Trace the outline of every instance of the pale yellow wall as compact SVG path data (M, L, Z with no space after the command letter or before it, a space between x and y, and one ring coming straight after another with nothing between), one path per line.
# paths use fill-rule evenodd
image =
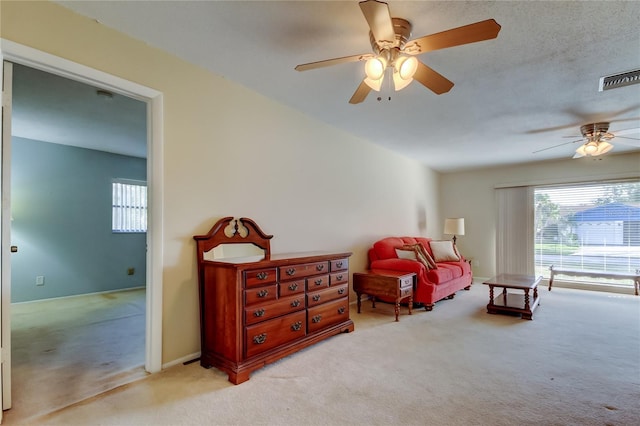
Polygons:
M13 2L1 1L1 37L117 76L157 90L164 94L164 159L163 364L199 351L198 299L193 235L204 233L222 216L245 216L254 219L266 233L273 234L272 252L316 250L354 251L350 271L360 271L366 267L366 249L378 238L389 235L432 235L440 232L441 226L438 208L438 174L411 160L330 127L222 78L117 32L55 4L44 2Z
M465 217L465 235L457 240L457 244L464 255L478 261L479 265L474 267L474 275L478 277L489 277L495 275L496 258L495 254L496 212L494 188L501 185L509 185L516 186L532 184L547 184L571 182L580 182L635 175L640 177L640 153L621 155L608 155L595 160L591 158L572 159L461 172L442 174L440 178L440 204L443 217Z

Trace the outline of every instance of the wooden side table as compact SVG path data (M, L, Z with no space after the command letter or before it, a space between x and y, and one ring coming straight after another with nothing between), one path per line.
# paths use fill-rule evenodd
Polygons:
M387 302L395 303L395 321L399 321L399 307L402 300L408 299L408 305L409 315L412 315L413 291L416 279L416 274L396 271L377 270L353 274L353 288L357 295L357 302L358 314L361 310L361 295L366 294L370 296L372 300L372 306L375 308L376 299Z

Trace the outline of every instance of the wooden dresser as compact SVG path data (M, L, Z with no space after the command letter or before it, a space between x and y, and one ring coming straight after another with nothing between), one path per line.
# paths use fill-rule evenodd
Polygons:
M349 316L349 253L328 253L312 252L271 255L269 242L272 236L264 234L252 219L227 217L217 222L207 235L196 236L200 293L201 327L201 366L208 368L214 366L227 373L231 382L237 384L247 381L252 371L336 334L353 331L355 326ZM205 260L205 253L222 244L239 244L249 243L264 250L265 255L251 258L231 258Z

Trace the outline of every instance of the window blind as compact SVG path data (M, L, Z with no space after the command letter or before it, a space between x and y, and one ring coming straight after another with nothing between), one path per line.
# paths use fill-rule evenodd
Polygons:
M496 251L496 268L498 273L509 273L530 275L534 273L533 252L534 241L533 224L533 189L530 187L496 188L497 208Z
M633 273L640 268L640 180L609 182L573 185L535 187L535 259L536 271L545 276L549 276L549 265L560 267L588 271L618 272ZM593 278L576 278L575 280L594 282Z
M118 180L112 182L112 231L120 233L139 233L147 231L147 188L146 183Z

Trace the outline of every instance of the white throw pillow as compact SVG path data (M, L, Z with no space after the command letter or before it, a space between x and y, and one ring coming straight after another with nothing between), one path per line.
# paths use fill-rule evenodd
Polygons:
M405 250L396 248L395 250L398 258L401 259L417 260L416 254L414 250Z
M431 241L429 242L433 255L435 261L438 262L455 261L459 261L460 259L455 249L452 241L444 240L446 241Z

